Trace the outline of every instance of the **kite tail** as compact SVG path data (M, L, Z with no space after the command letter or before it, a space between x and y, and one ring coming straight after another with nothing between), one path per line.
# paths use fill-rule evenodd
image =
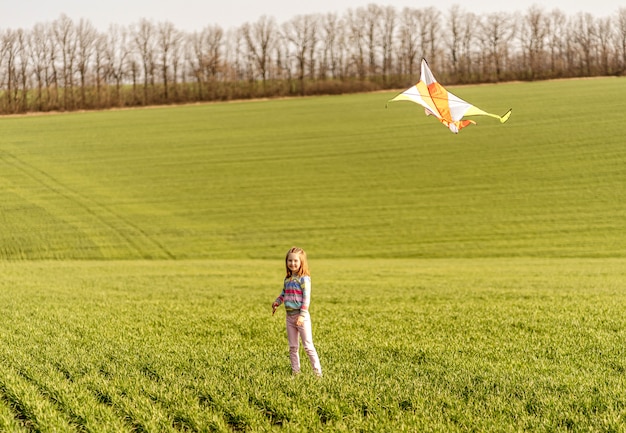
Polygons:
M513 109L511 109L506 113L502 116L486 112L472 105L464 114L464 116L475 116L479 115L488 116L497 119L502 123L505 123L509 118Z
M506 122L509 118L511 116L512 110L511 108L510 110L503 115L501 116L496 115L496 114L487 113L485 114L489 116L498 119L502 124Z
M501 123L505 123L509 118L511 116L512 110L511 108L509 111L499 118Z

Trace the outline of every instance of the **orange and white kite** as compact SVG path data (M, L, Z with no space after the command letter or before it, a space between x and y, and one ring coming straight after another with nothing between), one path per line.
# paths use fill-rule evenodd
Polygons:
M493 117L500 120L501 123L505 123L509 119L512 110L510 110L502 116L494 114L488 113L472 105L449 92L436 80L429 67L425 59L422 59L421 68L421 76L418 83L387 102L402 101L409 101L414 102L424 107L426 115L432 115L436 117L455 134L464 127L476 123L472 120L462 119L466 116L474 116L481 115Z

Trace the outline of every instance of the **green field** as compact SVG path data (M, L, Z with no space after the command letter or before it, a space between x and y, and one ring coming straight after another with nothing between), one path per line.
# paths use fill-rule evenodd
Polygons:
M456 136L410 103L385 104L394 94L387 93L5 118L0 119L0 270L0 431L76 432L125 431L487 431L626 431L625 303L626 299L626 150L623 131L626 83L621 77L600 79L458 87L452 91L488 111L503 113L513 106L513 115L506 125L485 117ZM325 377L318 381L305 363L302 376L291 378L282 311L272 318L269 305L281 289L286 249L295 244L308 250L313 277L312 326Z

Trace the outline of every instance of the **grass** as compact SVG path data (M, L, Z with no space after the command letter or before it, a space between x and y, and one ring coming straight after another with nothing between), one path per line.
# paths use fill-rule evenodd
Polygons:
M503 112L513 106L513 116L504 126L487 117L455 136L408 102L385 106L388 93L6 118L0 119L0 412L0 431L180 432L233 431L543 431L622 431L626 420L623 291L626 281L624 184L626 155L621 128L626 93L623 78L460 87L454 92L488 111ZM294 243L308 250L313 274L312 328L325 375L317 381L305 364L302 376L291 378L282 311L272 318L269 305L281 290L284 252Z
M387 93L75 114L3 119L0 152L0 194L5 207L0 256L12 259L53 259L232 258L273 258L282 254L286 244L303 244L317 257L600 257L623 256L625 208L622 203L626 156L620 128L626 97L623 79L598 79L458 88L457 93L487 110L504 112L513 105L513 116L504 126L487 117L455 136L411 103L395 103L384 109Z
M317 381L307 363L300 378L291 379L282 311L272 318L269 305L280 289L281 264L274 261L246 261L247 272L234 260L29 262L3 263L0 296L0 395L6 421L31 431L260 431L276 429L299 431L619 431L626 420L623 343L626 328L622 310L626 277L624 259L335 259L314 261L314 295L312 307L314 334L326 376ZM352 302L346 304L343 293L351 293Z

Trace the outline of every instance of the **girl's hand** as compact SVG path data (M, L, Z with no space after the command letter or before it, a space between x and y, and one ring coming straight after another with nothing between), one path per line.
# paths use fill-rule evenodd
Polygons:
M304 318L303 316L299 316L297 320L296 325L297 327L301 327L304 323Z
M272 314L273 316L276 310L279 305L277 302L274 302L272 305Z

